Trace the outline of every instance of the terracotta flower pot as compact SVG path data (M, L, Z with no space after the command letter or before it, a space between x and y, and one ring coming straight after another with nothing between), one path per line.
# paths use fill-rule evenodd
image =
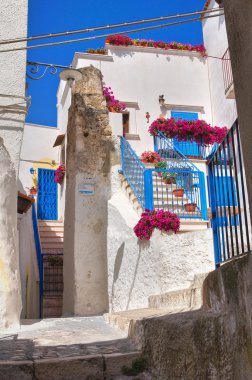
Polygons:
M37 190L35 189L30 189L30 195L36 195L37 194Z
M197 207L196 203L187 203L189 204L185 204L184 207L185 211L188 212L195 212L196 210L196 205Z
M163 178L163 182L166 184L176 184L176 178L174 177L169 177L167 178Z
M183 197L184 195L184 191L185 193L184 189L177 189L173 190L173 195L178 198L179 197Z

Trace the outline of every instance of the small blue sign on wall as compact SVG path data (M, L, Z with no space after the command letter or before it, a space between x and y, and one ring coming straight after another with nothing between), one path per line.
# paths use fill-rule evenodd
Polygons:
M84 196L90 195L94 195L95 193L95 185L91 183L83 183L78 185L78 192L82 195L86 195Z

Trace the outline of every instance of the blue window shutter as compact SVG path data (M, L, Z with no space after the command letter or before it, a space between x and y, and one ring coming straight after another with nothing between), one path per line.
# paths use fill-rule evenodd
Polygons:
M187 112L183 112L171 111L171 117L172 117L176 119L193 120L199 119L198 118L198 113Z

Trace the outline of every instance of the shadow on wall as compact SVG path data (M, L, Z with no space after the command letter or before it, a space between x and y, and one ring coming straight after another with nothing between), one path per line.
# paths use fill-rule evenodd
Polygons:
M127 311L129 308L129 307L131 299L132 292L134 288L137 274L138 273L139 265L141 254L142 249L148 249L150 245L150 243L149 241L143 242L138 239L138 246L139 250L138 255L134 272L133 279L132 283L130 287L128 298L126 309Z

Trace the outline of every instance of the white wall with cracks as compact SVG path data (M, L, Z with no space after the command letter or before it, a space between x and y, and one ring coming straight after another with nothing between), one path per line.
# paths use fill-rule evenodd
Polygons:
M118 173L119 166L115 164L112 168L112 195L109 201L108 210L108 284L110 311L117 311L148 307L148 299L149 295L161 294L170 291L189 287L193 281L194 275L208 272L214 269L214 258L212 238L212 229L181 234L163 235L158 231L154 232L153 236L149 242L138 241L132 229L140 218L133 209L126 196L120 188Z

